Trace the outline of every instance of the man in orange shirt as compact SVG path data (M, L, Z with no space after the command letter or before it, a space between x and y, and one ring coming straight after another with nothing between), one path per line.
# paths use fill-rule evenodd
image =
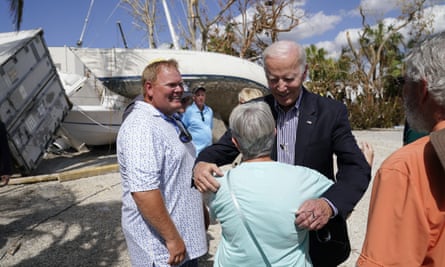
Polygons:
M357 262L357 266L362 267L387 266L393 267L398 266L403 267L417 266L445 267L445 123L445 32L427 38L410 51L406 58L406 71L403 88L405 108L408 122L414 130L419 131L431 132L431 134L423 137L399 149L383 162L374 179L370 204L367 231L361 254Z

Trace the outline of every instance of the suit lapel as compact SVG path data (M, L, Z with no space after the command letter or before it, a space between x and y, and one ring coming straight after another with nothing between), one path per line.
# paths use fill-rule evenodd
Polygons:
M270 94L264 97L264 101L268 104L270 108L275 121L275 126L276 128L277 120L277 113L274 106L274 97L271 95L273 94ZM271 158L274 160L277 160L277 137L275 136L274 146L273 146L271 154Z
M299 111L299 116L295 146L295 164L302 164L304 159L305 153L310 142L310 138L312 135L317 121L316 110L316 105L314 96L303 87L302 90L303 95L301 101Z
M316 107L315 98L313 94L309 92L303 87L302 90L303 95L301 101L299 109L299 120L297 130L297 135L296 137L294 163L299 165L303 163L304 158L306 149L310 142L310 136L312 136L315 126L317 118L316 113ZM264 100L270 107L276 123L277 119L277 113L274 106L274 99L271 94L264 97ZM277 140L275 137L275 142L271 153L271 157L273 160L277 160Z

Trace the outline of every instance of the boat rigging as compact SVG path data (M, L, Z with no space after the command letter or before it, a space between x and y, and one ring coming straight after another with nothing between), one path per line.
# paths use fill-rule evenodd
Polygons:
M91 12L94 2L94 0L91 0L90 3L89 9L88 10L87 15L85 19L83 28L81 34L81 35L77 43L77 45L78 47L82 47L83 42L83 38L85 33L88 22Z

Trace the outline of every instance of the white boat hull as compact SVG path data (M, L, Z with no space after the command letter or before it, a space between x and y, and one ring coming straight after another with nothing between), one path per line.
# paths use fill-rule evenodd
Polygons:
M123 111L132 98L141 93L140 77L143 70L149 62L161 58L173 58L178 61L181 74L187 87L192 89L198 86L205 86L207 94L207 104L220 116L223 121L227 122L231 111L238 103L238 92L245 87L256 87L268 93L267 84L263 68L255 63L235 57L217 53L182 50L136 49L124 49L62 48L50 48L53 59L61 72L79 75L78 82L67 76L65 87L69 98L74 104L73 109L69 112L62 125L73 138L88 145L103 145L115 142Z
M133 98L141 93L140 76L146 65L155 60L172 58L178 61L180 72L189 82L187 85L193 88L199 83L206 82L210 80L241 81L251 87L267 87L267 82L265 77L263 68L255 63L240 58L219 53L187 50L138 49L131 49L115 48L105 49L83 48L70 48L73 52L85 65L107 88L116 93L126 97Z
M88 145L96 146L101 145L111 144L115 142L119 128L121 124L123 111L109 109L99 106L74 106L67 115L61 125L66 132L73 138Z

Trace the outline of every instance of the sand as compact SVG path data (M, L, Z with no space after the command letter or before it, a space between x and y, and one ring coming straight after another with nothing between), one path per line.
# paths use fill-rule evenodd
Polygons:
M28 184L13 184L0 188L0 197L2 201L0 208L0 266L131 266L128 256L125 241L120 224L121 193L120 178L118 172L112 171L105 174L97 175L73 180L66 179L62 182L57 180ZM386 157L402 145L402 129L390 130L353 131L357 140L369 142L374 147L375 155L373 166L373 175ZM112 149L108 151L101 151L85 156L50 159L43 161L39 172L43 173L47 170L60 168L69 169L115 164L115 155ZM371 185L362 199L358 204L348 221L352 250L351 256L342 266L354 266L361 248L366 228L367 214ZM212 266L212 261L220 236L220 226L214 222L208 231L209 253L200 259L201 266Z

